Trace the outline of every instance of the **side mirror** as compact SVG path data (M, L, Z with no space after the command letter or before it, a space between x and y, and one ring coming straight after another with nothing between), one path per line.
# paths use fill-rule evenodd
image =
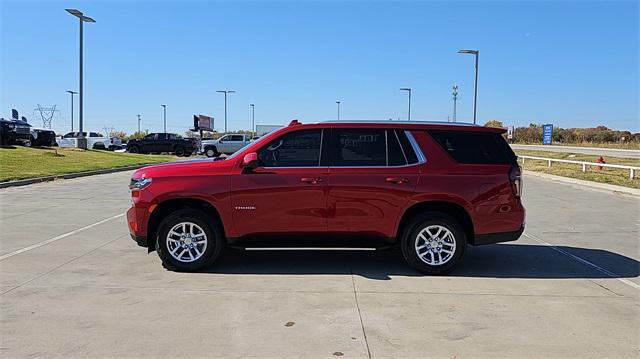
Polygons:
M247 154L243 157L242 165L243 169L243 173L247 173L258 167L258 156L256 152L252 152Z

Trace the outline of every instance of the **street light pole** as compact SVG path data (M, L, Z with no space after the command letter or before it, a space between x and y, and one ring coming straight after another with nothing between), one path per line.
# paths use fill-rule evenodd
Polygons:
M476 124L477 104L477 100L478 72L479 54L479 50L469 50L463 49L458 51L458 53L465 54L470 54L475 55L475 66L474 89L474 93L473 114L473 123Z
M164 123L163 121L164 125L163 127L164 129L164 133L168 133L166 131L166 105L164 104L160 105L163 107L163 113Z
M340 118L340 107L341 101L336 101L337 107L337 119L339 122Z
M87 145L86 139L84 138L83 131L83 22L95 22L95 20L90 17L84 15L83 13L76 9L66 9L66 11L79 19L79 32L80 30L79 39L79 127L80 135L76 145L80 148L86 149Z
M458 87L459 86L455 85L453 87L452 97L453 95L453 122L456 122L456 112L458 91Z
M225 121L225 135L227 132L227 94L231 93L235 93L235 91L233 90L219 90L215 92L222 93L224 93L224 100L225 100L224 109L225 117L224 115Z
M136 132L140 133L140 127L141 115L139 114L137 115L138 121L138 131Z
M411 88L400 88L401 91L407 91L408 93L408 121L412 120L411 119Z
M253 136L256 136L255 127L255 104L250 104L250 105L252 108L252 132Z
M74 101L73 99L74 95L78 93L78 92L67 90L66 92L71 94L71 132L73 132L74 120Z

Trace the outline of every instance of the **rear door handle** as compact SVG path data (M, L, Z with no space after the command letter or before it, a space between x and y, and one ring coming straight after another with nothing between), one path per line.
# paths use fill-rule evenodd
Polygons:
M302 182L310 184L316 184L322 182L323 182L323 180L322 178L308 177L303 177L301 178L301 182Z
M409 182L409 180L405 178L392 177L388 177L387 179L386 177L386 182L391 183L399 184L403 184Z

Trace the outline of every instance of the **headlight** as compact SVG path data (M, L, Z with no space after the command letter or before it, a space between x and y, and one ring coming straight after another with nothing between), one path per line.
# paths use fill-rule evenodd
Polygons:
M15 130L16 126L15 124L8 124L8 126L11 130Z
M132 178L128 188L132 190L136 189L140 190L146 187L152 183L152 178Z

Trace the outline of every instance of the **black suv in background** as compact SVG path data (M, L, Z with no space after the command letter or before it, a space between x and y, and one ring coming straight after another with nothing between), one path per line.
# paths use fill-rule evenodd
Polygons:
M4 118L0 118L0 145L4 145L19 144L29 146L31 145L31 126L25 121L14 118L8 119Z
M127 142L127 151L131 153L159 153L164 152L169 153L173 153L178 156L190 156L195 151L197 147L194 139L184 138L176 134L168 133L151 133L140 139L132 139Z

